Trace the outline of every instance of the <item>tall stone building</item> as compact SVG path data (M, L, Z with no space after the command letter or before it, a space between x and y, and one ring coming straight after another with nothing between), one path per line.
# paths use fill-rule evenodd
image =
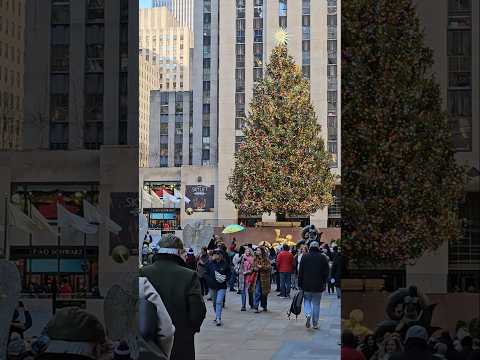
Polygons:
M151 91L159 89L160 81L160 73L158 65L146 60L145 56L142 52L139 56L139 167L148 167L149 137L149 127L150 107Z
M167 7L168 9L174 16L181 26L187 27L193 31L193 24L194 4L194 0L152 0L152 7Z
M0 150L17 150L21 148L21 141L23 121L24 85L24 43L25 21L25 0L19 0L15 1L4 1L0 2Z
M138 145L138 51L136 46L128 46L137 43L138 17L128 16L132 9L131 0L112 1L29 0L26 21L27 29L25 47L25 123L23 140L25 149L49 149L53 150L98 149L103 145Z
M193 46L193 36L189 28L181 25L168 10L166 7L158 7L154 8L146 8L140 10L139 24L139 47L146 60L159 66L160 72L160 90L167 91L187 91L191 89L190 58L190 50Z

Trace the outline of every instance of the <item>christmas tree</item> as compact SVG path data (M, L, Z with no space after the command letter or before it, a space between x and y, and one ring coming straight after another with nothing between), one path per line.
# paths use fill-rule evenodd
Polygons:
M424 35L411 0L378 0L373 7L370 0L352 0L342 5L342 174L343 205L342 248L351 260L358 263L386 263L400 265L413 261L428 251L436 249L444 242L458 239L461 229L456 207L463 194L464 170L455 163L451 131L442 104L439 87L432 72L433 53L424 43Z
M278 217L286 214L309 215L332 203L332 192L334 185L334 177L328 168L331 161L330 155L326 152L313 106L310 100L309 81L303 77L301 70L288 53L286 41L281 42L273 49L269 63L266 67L265 76L256 86L244 130L245 140L235 155L235 163L226 196L242 214L255 215L275 212Z

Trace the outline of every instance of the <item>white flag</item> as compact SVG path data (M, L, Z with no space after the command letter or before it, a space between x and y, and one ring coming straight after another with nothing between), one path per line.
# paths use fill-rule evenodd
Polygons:
M184 200L186 204L190 203L190 199L186 196L182 196L182 194L176 189L174 189L174 196L179 200L183 198L184 198Z
M153 200L153 205L156 205L151 207L154 207L158 208L160 207L164 207L164 201L154 192L156 191L150 191L150 194Z
M48 223L48 221L34 205L32 204L30 207L31 217L32 219L41 230L49 231L52 235L56 236L58 235L55 228Z
M109 232L117 234L122 230L121 226L120 226L100 211L98 207L96 207L85 200L83 200L83 206L84 216L86 220L90 223L99 224L104 224Z
M9 212L9 224L31 234L38 232L39 228L36 223L16 206L10 203L8 204Z
M178 199L174 196L167 192L168 191L163 190L163 199L168 201L170 202L177 203Z
M93 234L97 232L97 226L90 223L82 217L81 217L70 212L65 208L61 204L57 203L57 219L59 227L71 227L83 233L88 234Z
M158 197L158 195L153 192L149 192L142 189L142 207L145 208L159 208L163 207L163 203L162 199Z

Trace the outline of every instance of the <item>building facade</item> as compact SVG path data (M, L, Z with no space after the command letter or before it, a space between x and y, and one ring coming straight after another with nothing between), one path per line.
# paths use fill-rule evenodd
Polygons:
M187 27L193 31L194 0L152 0L152 7L166 7L171 12L182 27Z
M192 97L192 92L177 92L151 91L150 96L149 142L149 158L148 167L154 168L159 167L180 167L183 165L190 165L192 156L192 135L191 131L193 118Z
M0 190L12 204L29 215L33 204L52 227L52 231L39 230L30 236L11 223L2 206L0 217L8 220L5 228L6 256L16 262L21 274L24 290L34 283L48 286L59 269L51 263L59 261L61 276L67 280L75 291L85 287L92 294L97 287L103 295L114 284L121 284L137 265L138 241L132 230L138 207L138 178L131 175L138 167L138 100L138 15L138 0L76 0L27 0L25 4L25 91L22 151L0 152ZM72 227L59 229L56 203L62 203L71 213L84 216L83 200L87 200L123 228L118 234L109 233L104 225L100 225L96 233L84 235ZM131 256L121 268L114 260L112 255L118 245L128 246ZM95 300L85 300L87 309L97 314L102 312L102 302ZM52 298L37 301L38 306L44 306L50 313ZM56 247L60 246L60 260L56 259Z
M131 0L107 1L29 0L27 4L26 21L25 80L25 108L24 149L72 150L77 149L98 149L103 145L138 145L138 51L136 47L137 37L138 18L129 16L138 5Z
M479 115L480 67L479 59L480 51L480 5L479 1L461 0L441 0L433 2L416 1L418 17L425 30L425 42L433 51L434 60L433 71L439 84L444 107L449 117L453 132L456 151L456 158L459 164L467 167L469 179L466 190L466 195L461 207L461 215L464 220L464 226L462 238L455 242L442 246L437 252L427 255L419 261L417 265L407 270L407 278L422 281L435 292L452 291L456 288L465 291L471 288L480 289L480 215L480 125L478 119Z
M17 150L21 148L21 141L23 121L24 85L24 42L25 20L25 0L19 0L15 1L4 1L0 2L0 150Z
M304 75L311 81L311 99L323 132L325 143L333 157L332 171L340 176L340 106L338 92L340 42L336 30L341 7L334 1L282 0L241 0L226 2L215 0L200 0L195 2L195 39L193 73L194 112L193 131L193 166L218 166L217 199L218 211L225 219L237 219L238 215L232 203L226 200L224 195L226 191L233 164L234 153L243 139L243 126L256 82L262 78L269 56L276 43L275 36L281 28L288 33L288 47L297 64L301 64ZM327 227L329 215L326 208L309 217L310 222L320 227ZM331 216L338 218L338 212ZM263 219L270 218L264 214Z
M159 66L160 72L160 81L159 88L164 91L189 91L191 87L190 62L190 50L193 45L193 36L188 27L182 26L176 20L166 7L158 7L156 8L148 8L140 10L139 23L139 47L146 60Z
M149 139L149 128L150 106L150 97L151 91L159 89L160 73L158 65L146 60L145 55L141 54L139 56L139 167L148 167Z

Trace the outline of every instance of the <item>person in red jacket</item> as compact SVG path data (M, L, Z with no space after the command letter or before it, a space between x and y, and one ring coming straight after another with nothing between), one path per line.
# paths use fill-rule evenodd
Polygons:
M276 260L277 270L279 272L280 280L280 288L281 292L277 295L283 298L290 298L291 279L291 275L294 270L294 258L293 254L289 251L290 249L288 245L284 244L281 252L277 256Z
M346 330L342 333L341 340L342 338L341 357L342 360L365 360L364 355L359 351L355 349L356 343L356 339L353 333L349 330Z

